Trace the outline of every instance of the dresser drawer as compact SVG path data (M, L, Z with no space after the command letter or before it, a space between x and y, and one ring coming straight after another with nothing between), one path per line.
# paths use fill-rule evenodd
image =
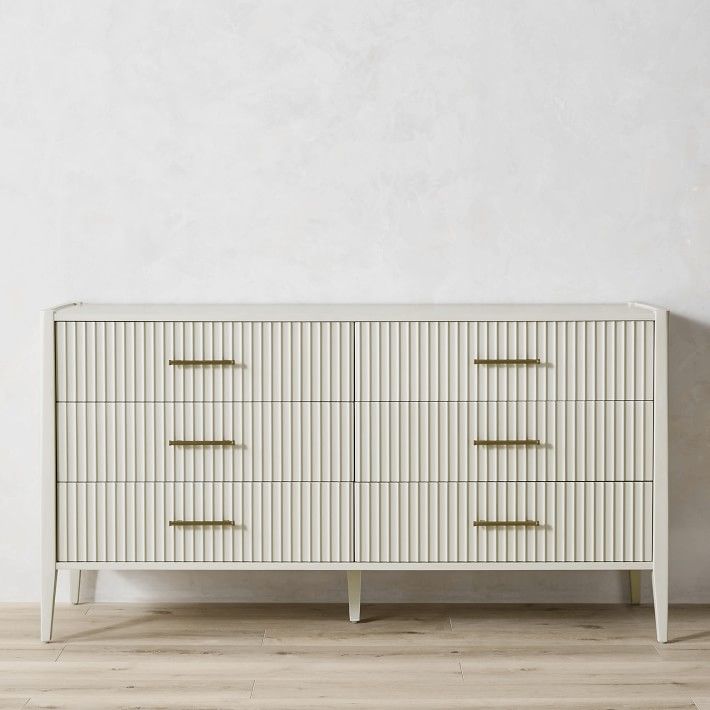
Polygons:
M213 481L353 481L352 404L332 403L236 403L61 403L57 405L57 480L74 482Z
M574 321L526 322L358 322L355 326L356 358L356 401L498 401L521 400L649 400L653 398L654 323L650 321Z
M351 524L352 484L223 483L219 484L151 483L118 484L100 483L59 483L57 492L58 562L338 562L351 560Z
M639 562L652 560L652 483L460 483L456 484L356 484L355 515L356 524L355 539L356 562Z
M57 401L126 401L352 401L353 363L353 324L348 322L67 322L55 322L57 391Z
M544 481L640 481L653 479L653 403L619 401L613 402L429 403L355 403L356 459L355 475L358 482Z

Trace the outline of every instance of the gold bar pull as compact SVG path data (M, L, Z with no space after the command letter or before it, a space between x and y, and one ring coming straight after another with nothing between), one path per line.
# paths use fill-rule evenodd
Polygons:
M180 527L203 526L217 527L218 526L235 526L234 521L230 520L172 520L168 522L170 527Z
M235 446L235 440L170 440L168 445L173 446L191 447L198 446Z
M540 358L474 358L474 364L481 365L536 365L541 363Z
M531 447L540 445L540 439L492 439L490 440L474 440L474 446L522 446Z
M477 520L472 524L476 527L535 527L540 526L540 522L537 520L516 520L510 521L506 520L502 521L498 520L494 521L486 520Z
M234 359L196 359L192 360L182 359L169 359L169 365L174 366L222 366L237 365Z

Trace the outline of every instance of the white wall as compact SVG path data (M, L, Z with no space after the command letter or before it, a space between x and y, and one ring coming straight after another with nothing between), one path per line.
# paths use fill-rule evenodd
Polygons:
M674 312L671 324L671 599L710 602L710 1L406 1L376 0L43 2L0 0L0 233L2 240L0 376L0 600L35 600L39 597L38 310L65 301L242 302L603 302L635 299L668 305ZM410 574L368 575L365 599L620 600L626 588L621 574ZM335 574L104 574L90 581L99 599L344 599L344 581Z

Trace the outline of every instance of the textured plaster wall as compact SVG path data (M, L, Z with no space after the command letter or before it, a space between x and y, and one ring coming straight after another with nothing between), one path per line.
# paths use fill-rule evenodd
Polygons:
M671 599L710 602L710 1L464 0L123 1L107 2L0 0L0 323L0 556L3 566L0 600L33 600L39 597L38 310L68 300L182 302L599 302L641 300L667 305L671 310ZM626 589L622 573L408 574L367 574L364 599L459 600L622 600ZM102 574L86 586L99 599L236 599L343 600L344 580L332 573Z

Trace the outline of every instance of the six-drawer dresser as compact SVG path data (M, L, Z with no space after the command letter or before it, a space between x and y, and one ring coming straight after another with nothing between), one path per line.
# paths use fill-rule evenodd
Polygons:
M643 305L203 305L71 305L43 313L42 556L42 640L51 638L57 570L71 570L72 598L77 602L81 569L339 569L347 572L351 621L360 619L360 571L392 569L479 570L547 569L628 570L633 600L638 598L640 570L652 570L658 641L666 641L668 581L667 460L667 310Z

